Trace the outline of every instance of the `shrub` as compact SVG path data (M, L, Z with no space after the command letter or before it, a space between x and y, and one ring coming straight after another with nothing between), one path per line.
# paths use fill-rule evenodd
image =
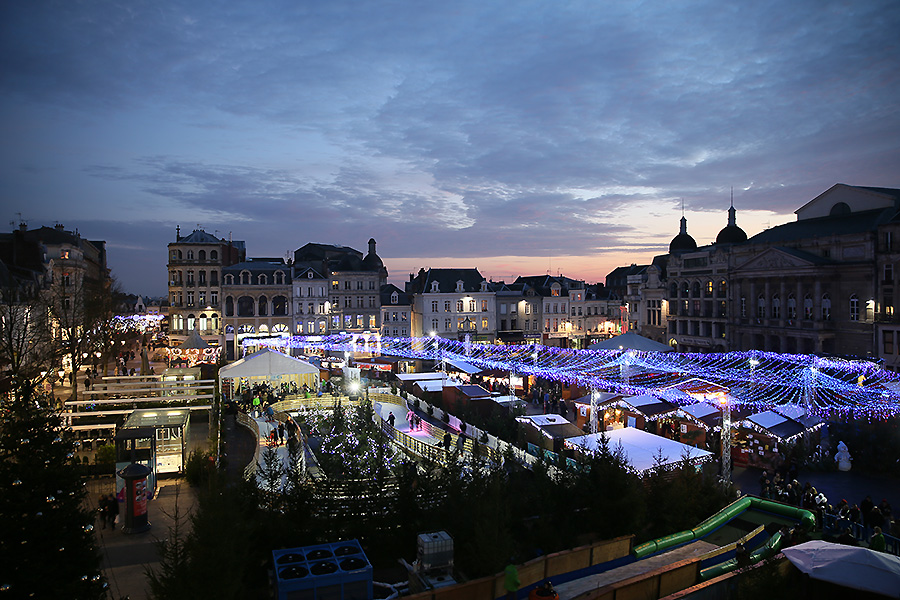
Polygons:
M107 444L97 448L95 456L95 463L100 464L107 464L115 462L115 446L112 444Z
M187 482L192 486L197 486L208 477L210 466L212 464L210 460L211 454L208 452L200 450L193 450L190 454L185 464L184 474Z

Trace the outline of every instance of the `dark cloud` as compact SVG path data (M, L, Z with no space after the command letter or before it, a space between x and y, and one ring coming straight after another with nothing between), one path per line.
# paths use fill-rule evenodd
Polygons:
M13 136L5 145L3 179L18 196L43 196L33 205L52 207L54 191L133 206L156 198L172 223L191 215L247 239L251 253L280 254L310 240L352 244L347 236L376 237L385 256L459 257L577 255L620 248L656 253L677 229L678 199L684 197L688 212L724 212L733 186L737 208L787 214L835 183L895 187L900 154L900 84L897 67L900 3L803 0L795 2L486 2L471 0L450 3L263 0L251 3L129 1L116 3L34 1L0 5L0 115ZM673 223L654 240L640 240L644 215L629 212L654 203Z

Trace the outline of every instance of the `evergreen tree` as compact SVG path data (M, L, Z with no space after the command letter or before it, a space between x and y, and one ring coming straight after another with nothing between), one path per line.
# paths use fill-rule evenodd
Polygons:
M37 395L27 386L18 390L14 400L7 398L0 407L0 519L3 528L0 543L0 585L10 598L51 598L88 599L105 598L107 585L100 572L100 556L93 533L93 515L85 506L86 491L81 476L74 463L74 444L69 431L62 429L60 416L47 407L51 399Z

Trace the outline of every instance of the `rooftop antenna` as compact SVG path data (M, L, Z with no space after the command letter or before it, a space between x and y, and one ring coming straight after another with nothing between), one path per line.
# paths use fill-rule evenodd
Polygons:
M734 205L733 200L733 185L731 188L731 207L733 208Z
M685 204L683 196L681 199L682 203L682 217L684 217L685 211Z
M199 223L197 223L197 228L198 230L202 230L202 225Z

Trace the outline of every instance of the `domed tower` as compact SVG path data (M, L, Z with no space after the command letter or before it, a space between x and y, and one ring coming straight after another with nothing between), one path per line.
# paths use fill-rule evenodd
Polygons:
M681 252L695 250L697 247L696 241L687 232L687 218L682 215L680 229L680 233L670 242L669 253Z
M387 282L388 272L381 259L376 252L376 241L371 237L368 242L368 253L363 260L363 263L367 269L367 270L380 272L379 273L382 285Z
M733 205L733 195L732 197L731 206L728 211L728 225L720 231L716 239L716 244L739 244L747 241L748 237L746 233L741 228L736 225L736 211Z

